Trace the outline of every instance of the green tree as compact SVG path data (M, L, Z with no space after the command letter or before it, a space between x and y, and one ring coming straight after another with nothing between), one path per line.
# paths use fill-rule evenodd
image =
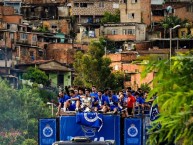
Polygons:
M109 13L111 12L106 12L105 11L104 16L101 20L101 23L104 24L105 23L112 22L116 23L120 22L120 11L118 10L114 13L116 14Z
M158 97L154 103L158 103L160 110L160 116L157 120L152 123L153 129L149 130L150 136L147 144L153 145L157 145L164 141L168 143L182 141L184 145L192 144L193 138L193 80L193 57L191 53L190 53L186 55L180 55L172 58L171 63L165 60L158 63L153 63L147 67L147 71L152 71L156 70L157 74L154 80L154 89L150 91L150 97L156 93ZM161 129L157 130L156 127L159 122L161 125Z
M109 78L107 79L109 79L107 83L109 85L107 86L111 88L111 89L116 91L117 92L123 89L124 87L124 73L120 71L116 71L118 72L112 72Z
M28 68L26 73L23 74L23 78L26 80L30 80L35 83L40 84L47 85L49 81L48 77L45 73L45 72L42 71L37 68L31 67L29 68Z
M91 87L92 84L96 85L99 88L103 88L107 86L108 79L111 73L111 68L109 67L111 62L109 58L103 57L104 55L104 44L103 46L101 42L91 42L90 46L89 44L89 49L87 53L83 54L82 52L77 52L77 55L76 53L75 58L76 58L74 64L75 71L77 75L75 78L74 83L76 85L83 85L87 87Z

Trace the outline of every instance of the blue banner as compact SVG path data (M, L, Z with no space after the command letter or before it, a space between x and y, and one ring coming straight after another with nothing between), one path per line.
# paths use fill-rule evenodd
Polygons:
M76 123L82 125L93 128L96 128L98 131L99 132L103 125L103 114L94 113L90 113L90 112L88 113L77 113L76 116Z
M142 122L140 118L126 118L124 124L125 125L124 130L124 145L142 145Z
M73 137L78 136L86 136L91 138L92 140L97 141L111 140L115 140L116 144L116 145L120 145L120 116L116 115L103 115L102 120L103 124L100 130L99 130L96 128L91 127L78 124L76 118L76 116L61 116L60 119L60 140L71 140Z
M52 145L52 143L56 141L56 119L39 119L39 145Z
M153 121L157 119L158 119L159 115L159 111L157 103L156 105L155 105L151 107L150 116L150 120Z

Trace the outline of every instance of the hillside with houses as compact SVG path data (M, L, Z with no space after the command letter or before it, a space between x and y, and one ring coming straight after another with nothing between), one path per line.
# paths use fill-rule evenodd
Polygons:
M154 77L154 72L150 73L145 79L141 80L141 74L144 63L141 61L137 61L141 56L146 62L145 58L152 57L159 60L166 59L179 52L184 52L192 48L193 44L193 29L192 25L193 19L193 5L191 0L114 0L49 0L0 0L0 75L10 81L10 82L17 89L22 82L24 72L30 67L37 67L46 73L51 82L51 87L68 86L72 85L75 75L73 64L76 51L87 52L90 42L97 41L101 38L105 39L106 44L104 48L107 56L111 59L111 66L114 71L123 71L125 76L124 85L126 87L130 86L136 89L145 83L153 86L152 81ZM119 19L112 20L116 15Z

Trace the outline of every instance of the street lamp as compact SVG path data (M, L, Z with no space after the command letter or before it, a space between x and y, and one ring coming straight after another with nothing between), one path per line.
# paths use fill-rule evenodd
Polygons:
M171 66L171 62L172 50L172 30L173 30L181 26L182 25L177 25L172 28L170 28L170 64Z
M5 53L1 48L0 51L4 54L5 58L5 63L6 75L8 74L7 63L7 50ZM5 50L6 50L6 49L5 48Z
M47 105L51 105L52 109L52 118L54 114L54 103L48 102L47 101Z

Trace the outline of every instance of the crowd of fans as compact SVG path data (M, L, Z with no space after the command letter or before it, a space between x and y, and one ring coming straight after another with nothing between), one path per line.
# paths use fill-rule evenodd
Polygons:
M96 86L92 86L92 88L85 88L79 87L69 88L65 87L65 91L60 91L58 95L58 104L59 102L58 109L56 115L59 116L61 115L61 111L65 112L69 111L84 112L88 112L111 113L115 114L119 113L123 117L128 117L134 115L135 113L139 113L143 114L145 110L149 110L151 105L152 101L146 102L146 99L148 94L149 93L139 88L139 89L135 91L130 87L127 88L127 89L116 92L110 89L101 90L97 90Z

